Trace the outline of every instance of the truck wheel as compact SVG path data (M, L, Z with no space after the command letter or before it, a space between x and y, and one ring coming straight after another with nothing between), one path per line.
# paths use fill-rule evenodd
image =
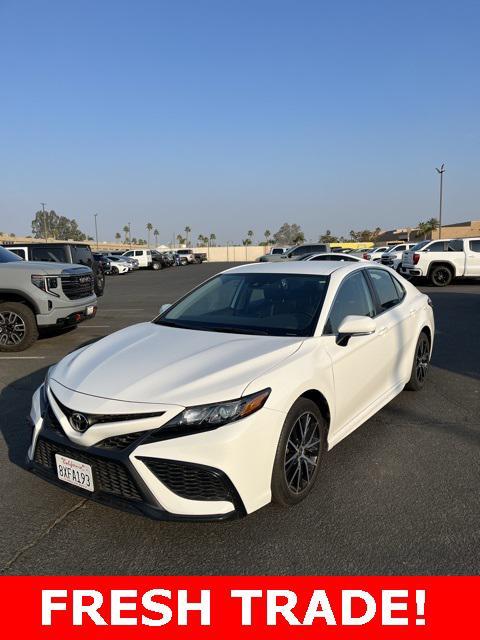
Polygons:
M96 275L95 280L95 284L94 286L95 294L99 297L103 296L104 292L105 284L105 277L104 273L99 273Z
M28 306L22 303L12 302L0 303L0 351L5 352L12 352L23 351L32 345L38 337L38 330L34 313Z
M435 267L431 270L430 277L431 284L434 286L441 287L449 285L453 279L453 273L450 267L444 265L440 265Z
M153 262L152 265L152 269L155 270L160 270L161 268L161 266L159 262Z

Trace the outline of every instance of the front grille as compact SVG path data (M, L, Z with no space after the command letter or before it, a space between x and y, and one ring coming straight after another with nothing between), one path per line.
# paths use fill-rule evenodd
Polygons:
M110 450L123 450L142 440L145 436L152 431L148 430L144 431L113 436L101 441L93 446Z
M80 411L87 419L90 427L96 424L127 421L144 419L154 417L160 417L164 415L164 412L137 413L133 414L91 414ZM61 410L69 421L73 413L79 412L79 410L72 409L67 407L54 395L55 400Z
M43 419L43 427L62 435L64 435L63 429L54 412L49 402Z
M154 475L169 489L180 497L192 500L211 501L233 501L232 491L218 470L206 468L200 465L169 460L143 457L140 458Z
M56 476L56 470L55 453L60 454L90 465L92 469L95 490L131 501L142 501L142 497L124 465L118 462L96 456L65 446L55 443L40 436L35 449L34 462L41 466Z
M67 298L73 300L85 298L93 295L94 289L94 279L92 274L83 274L81 275L75 275L61 276L62 287L63 291Z

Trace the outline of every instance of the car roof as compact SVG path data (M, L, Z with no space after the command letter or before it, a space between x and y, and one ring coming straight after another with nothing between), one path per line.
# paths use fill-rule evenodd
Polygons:
M370 265L365 261L358 262L324 261L293 261L288 263L280 262L265 262L242 265L233 267L222 272L227 273L241 272L246 273L255 273L259 274L264 273L295 274L318 275L330 275L334 272L342 269L346 271L350 271L362 268L369 268Z

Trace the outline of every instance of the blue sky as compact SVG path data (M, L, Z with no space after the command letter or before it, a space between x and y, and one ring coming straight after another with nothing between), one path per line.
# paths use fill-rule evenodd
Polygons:
M159 228L161 241L168 241L188 224L194 236L215 232L219 241L239 241L251 227L259 239L266 227L274 231L285 221L298 222L312 240L327 228L340 235L354 228L412 225L437 213L438 179L433 168L445 161L445 223L480 217L480 37L480 4L461 0L414 1L204 0L84 0L80 2L0 0L0 230L29 233L31 217L42 200L58 212L76 218L85 232L93 235L93 214L97 211L101 238L110 238L130 220L133 236L142 237L147 221Z

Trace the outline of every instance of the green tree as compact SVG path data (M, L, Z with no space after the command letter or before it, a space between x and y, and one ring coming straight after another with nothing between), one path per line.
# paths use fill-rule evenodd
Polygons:
M159 232L157 228L155 228L153 234L155 239L155 243L156 245L158 244L158 240Z
M31 224L33 237L38 238L52 237L58 240L67 240L84 241L87 236L79 229L78 224L75 219L70 219L65 216L59 216L54 210L49 211L37 211Z
M150 234L153 229L153 226L151 222L147 223L146 227L148 235L148 247L150 247Z
M247 235L249 239L250 237L251 242L248 244L252 244L253 242L253 238L254 234L253 230L248 230Z
M177 234L176 238L177 240L177 244L180 245L186 244L186 240L185 238L180 235L182 234Z
M330 243L339 241L337 237L332 235L330 230L326 230L325 234L320 235L319 240L319 242Z
M189 238L189 235L191 231L191 228L187 225L184 230L186 235L185 236L185 243L188 247Z
M129 225L125 225L122 230L124 232L125 236L125 241L124 239L125 245L128 241L128 239L130 230Z
M264 233L265 241L264 245L268 245L270 241L269 240L270 236L271 238L271 231L268 229L266 229Z
M304 242L305 239L304 234L299 225L294 223L295 224L284 223L277 232L273 234L273 237L275 244L287 246Z
M121 239L121 234L118 232L116 232L115 235L115 239L118 243Z
M242 243L245 247L246 246L252 245L252 240L249 238L247 238L242 241Z

